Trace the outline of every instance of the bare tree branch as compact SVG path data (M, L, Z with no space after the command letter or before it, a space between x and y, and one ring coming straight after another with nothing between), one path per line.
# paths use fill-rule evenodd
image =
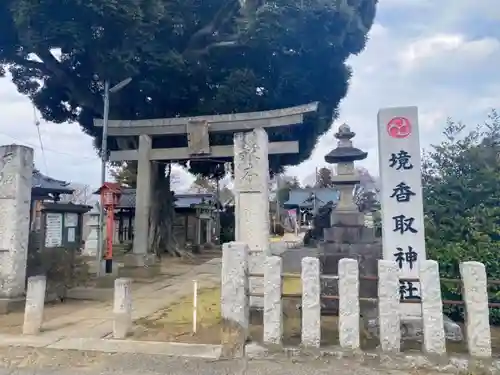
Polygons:
M78 79L66 69L53 55L50 51L39 48L34 51L34 52L42 61L47 70L62 82L68 91L68 94L81 106L92 110L97 114L103 115L103 106L100 100L88 90L83 89L84 82L78 82Z
M240 9L240 2L237 0L227 0L214 16L210 23L206 25L193 34L188 42L183 54L190 56L202 54L208 52L211 48L233 46L237 43L232 35L229 40L221 40L219 39L223 29L238 13Z
M89 185L81 184L75 184L70 186L75 190L71 195L63 195L60 200L65 203L69 203L89 205L94 201L93 189Z
M226 40L228 41L215 42L208 45L202 49L193 50L188 53L187 56L194 57L202 56L203 55L207 54L213 50L216 49L221 48L232 48L241 47L241 45L236 41L238 40Z

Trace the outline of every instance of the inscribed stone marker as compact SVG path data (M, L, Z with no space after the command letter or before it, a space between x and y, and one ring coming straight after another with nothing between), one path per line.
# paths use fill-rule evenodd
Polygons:
M398 107L381 109L378 114L378 137L379 163L381 182L381 192L383 240L383 247L384 259L395 261L401 278L418 278L419 262L426 259L421 172L418 114L417 107ZM400 281L400 299L420 300L420 292L419 283L408 281ZM402 306L402 314L408 316L421 316L421 305L407 304Z
M251 132L234 134L234 158L235 168L234 172L235 200L235 239L248 245L250 250L249 257L249 273L263 273L265 257L270 255L269 238L269 176L268 143L267 133L262 129L256 129ZM263 293L263 278L250 278L250 290L254 293ZM250 302L251 306L257 308L263 308L263 299L259 297L251 297Z
M33 163L33 149L24 146L14 145L0 146L0 211L1 215L0 220L0 299L13 299L22 297L25 290L26 265L29 234L30 206L32 185Z

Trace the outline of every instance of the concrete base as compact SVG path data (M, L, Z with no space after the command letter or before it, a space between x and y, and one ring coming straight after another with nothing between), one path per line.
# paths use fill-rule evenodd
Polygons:
M123 259L124 267L139 267L152 266L158 263L158 260L156 255L154 254L149 253L145 254L126 254Z
M331 216L331 226L353 226L364 225L364 216L362 213L354 211L345 211L333 210Z
M22 311L24 310L26 301L24 297L21 297L17 298L0 298L0 314L7 314L11 312L18 311Z
M220 359L221 345L194 344L147 341L121 340L89 338L73 338L59 337L56 335L41 335L31 336L0 334L0 347L10 346L36 348L43 348L63 350L87 351L116 354L117 353L158 355L163 356L195 358Z
M117 278L117 274L108 274L110 275L105 275L100 277L96 279L96 287L102 289L113 289L114 287L114 282Z
M104 288L91 288L79 287L68 290L66 298L71 299L81 300L104 301L113 300L113 286Z
M398 373L404 373L404 369L411 373L418 373L475 374L496 374L500 365L500 361L496 359L486 358L487 359L473 358L469 358L466 356L442 356L437 357L414 352L394 353L385 353L381 351L356 351L331 348L326 348L313 352L299 348L284 348L280 351L262 346L258 344L253 343L246 346L245 351L247 358L257 360L272 360L277 361L281 360L280 356L286 355L287 360L296 357L306 359L310 359L312 354L316 359L323 358L327 361L332 362L332 367L335 367L335 360L340 360L344 359L365 365L368 370L368 368L379 369L370 371L368 373L386 373L383 370L387 369L389 374L397 368ZM345 366L346 362L340 362L340 367Z
M336 226L329 228L324 228L324 241L328 243L345 244L357 244L374 243L381 242L376 240L374 229L370 228L360 225L354 225L350 226Z
M157 276L161 273L161 268L158 264L154 266L142 267L124 267L120 269L119 273L119 277L123 277L135 279L144 279L153 278Z
M421 317L401 317L401 340L412 340L420 342L423 340L423 323ZM444 324L445 338L450 341L455 342L460 342L464 340L464 336L459 325L446 316L443 316L444 320ZM375 338L379 338L378 310L375 308L367 313L362 319L365 331Z
M338 275L338 262L343 258L356 259L359 263L359 272L360 276L377 276L378 272L378 259L382 258L382 243L378 241L371 243L346 243L324 242L320 243L320 260L322 268L322 273L326 275ZM378 282L371 280L360 280L360 297L367 298L377 298L378 292ZM322 279L322 295L338 296L338 281L330 279ZM363 233L362 229L360 233L357 227L337 227L324 230L330 235L341 237L344 229L344 237L350 235ZM322 313L326 315L336 315L338 311L338 301L334 300L325 300L322 309ZM376 306L373 302L362 301L360 304L361 315L364 316Z
M126 254L123 260L124 264L119 270L118 273L119 277L140 278L152 278L158 276L161 272L161 268L159 263L155 254Z

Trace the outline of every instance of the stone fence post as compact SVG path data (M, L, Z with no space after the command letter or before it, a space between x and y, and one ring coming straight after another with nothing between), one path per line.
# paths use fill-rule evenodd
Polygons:
M444 324L440 283L439 268L437 261L431 260L424 260L420 262L419 268L420 282L422 305L423 333L424 337L424 350L430 354L444 355L446 352L446 345L444 328Z
M38 334L40 332L43 321L44 304L45 300L46 286L46 276L33 276L28 278L25 311L23 329L23 334L32 335Z
M282 258L278 256L270 256L266 258L264 273L264 315L263 319L264 329L263 339L264 343L279 345L282 343L283 327L282 302L282 280L281 276L282 270Z
M301 278L302 280L302 326L301 339L303 347L315 348L319 348L321 339L321 308L320 285L320 266L318 258L310 257L303 257L302 262Z
M117 278L114 283L114 302L113 313L114 317L113 324L113 338L118 339L125 339L132 329L132 296L131 291L132 279L128 278Z
M463 296L466 308L466 326L468 350L471 356L481 358L488 358L492 356L491 339L491 334L489 322L489 315L487 285L487 278L484 264L477 262L464 262L460 264L460 269L463 285Z
M359 290L359 269L358 260L342 258L338 264L339 313L339 336L340 346L345 349L356 350L360 348L360 313Z
M249 320L248 273L248 254L249 250L246 243L236 242L223 243L221 286L221 313L222 323L221 342L222 348L221 357L226 358L244 357L245 344L248 336Z
M380 342L382 351L387 352L400 352L400 346L401 333L400 322L399 279L397 264L391 260L378 260L378 288L379 310L379 322L378 320Z

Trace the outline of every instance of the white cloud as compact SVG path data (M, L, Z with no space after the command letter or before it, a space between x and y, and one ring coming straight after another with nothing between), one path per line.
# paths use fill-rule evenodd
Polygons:
M427 38L420 39L410 44L400 55L401 64L404 70L421 69L425 67L436 69L448 70L454 67L460 69L471 69L473 64L478 63L482 63L496 53L500 51L500 41L494 38L485 38L477 40L467 40L464 35L456 34L438 34Z

